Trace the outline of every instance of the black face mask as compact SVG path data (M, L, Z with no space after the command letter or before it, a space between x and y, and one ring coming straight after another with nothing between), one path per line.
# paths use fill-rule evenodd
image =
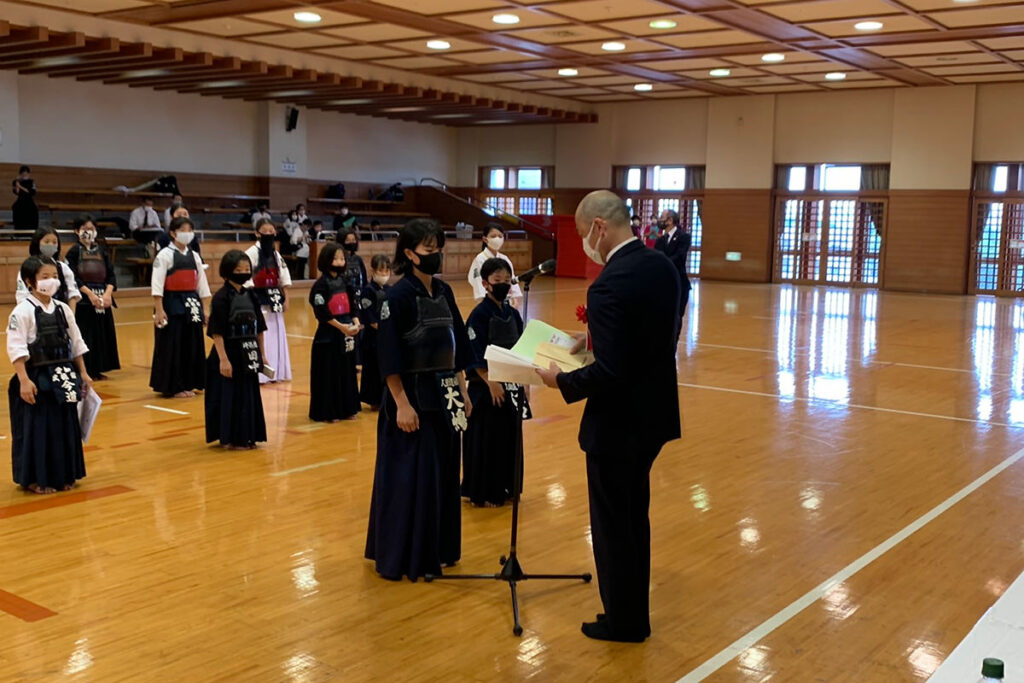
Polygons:
M437 252L427 255L416 253L420 261L419 265L414 265L415 268L424 274L432 276L440 272L442 263L442 252Z
M491 292L493 297L500 302L504 302L508 297L511 287L511 283L491 283Z
M259 237L259 242L261 250L270 251L274 249L274 244L276 237L275 235L271 235L261 234Z
M343 246L345 250L353 254L357 253L359 246L359 242L354 242L350 243L346 242Z
M251 277L251 273L240 273L234 272L229 275L229 280L234 283L240 285L244 285Z

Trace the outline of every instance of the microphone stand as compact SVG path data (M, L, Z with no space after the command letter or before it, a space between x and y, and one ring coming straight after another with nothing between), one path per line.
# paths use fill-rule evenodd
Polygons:
M496 573L486 574L476 574L424 575L425 582L429 583L435 580L488 580L503 581L509 584L514 623L513 634L518 637L522 635L523 629L521 623L517 587L519 582L531 579L538 580L577 580L587 583L592 582L592 574L588 572L580 574L531 574L524 572L518 558L517 543L518 538L519 512L523 474L523 445L520 431L514 459L514 476L509 553L498 558L501 570ZM524 297L523 319L527 319L529 293L533 278L519 281L523 284Z

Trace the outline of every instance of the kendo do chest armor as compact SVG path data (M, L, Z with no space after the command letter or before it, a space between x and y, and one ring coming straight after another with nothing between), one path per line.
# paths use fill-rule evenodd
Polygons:
M57 305L52 313L46 313L41 306L36 306L34 311L37 335L36 340L28 344L29 362L32 366L37 367L68 363L72 361L71 339L68 333L68 328L63 309Z
M268 257L263 257L263 250L259 249L259 255L258 268L252 277L255 291L261 305L269 307L274 312L283 312L283 297L280 287L280 272L277 261L276 252L272 251Z
M191 251L184 254L176 249L172 249L174 259L172 268L166 274L164 287L165 291L174 292L195 292L198 285L198 272L194 257Z
M344 277L339 277L335 278L328 278L327 282L328 286L328 297L327 306L331 314L335 316L347 316L351 314L351 302L348 293L348 286Z
M416 298L417 320L413 328L403 335L403 363L409 372L442 372L455 370L455 342L452 313L443 294L433 298L422 296Z
M102 254L99 250L91 252L84 249L80 249L79 276L84 283L91 288L100 286L105 287L107 276L107 269Z
M520 333L514 315L510 314L508 318L504 319L497 315L492 317L489 322L489 343L502 348L511 349L518 340Z

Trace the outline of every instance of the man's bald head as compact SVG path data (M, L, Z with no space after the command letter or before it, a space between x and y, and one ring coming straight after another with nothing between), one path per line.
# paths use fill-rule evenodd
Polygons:
M576 212L577 226L582 225L588 229L591 223L596 219L602 219L609 229L630 229L630 212L621 197L607 190L597 190L586 195L578 206Z

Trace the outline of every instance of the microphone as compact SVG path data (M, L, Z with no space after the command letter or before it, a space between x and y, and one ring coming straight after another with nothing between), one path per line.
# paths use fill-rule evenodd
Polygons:
M531 282L536 276L553 272L556 266L556 259L549 259L523 273L517 277L513 279L512 284L527 283Z

